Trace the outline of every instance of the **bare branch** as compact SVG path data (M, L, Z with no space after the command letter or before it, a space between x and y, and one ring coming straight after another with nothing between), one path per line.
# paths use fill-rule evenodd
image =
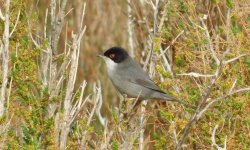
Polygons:
M51 34L51 48L53 52L53 54L57 55L57 50L60 34L63 26L65 14L65 10L67 2L67 0L62 0L62 1L61 5L59 9L60 9L57 16L56 16L55 12L56 14L56 2L57 1L53 0L51 2L51 21L52 19L51 23L52 27Z
M198 77L213 77L216 75L206 75L198 73L192 72L188 73L177 74L177 76L185 76Z
M177 146L179 142L178 141L176 130L176 124L173 120L171 123L171 127L173 128L173 132L174 140L176 144Z
M193 126L197 122L199 118L198 115L202 106L204 105L209 96L211 92L212 88L214 85L217 79L221 69L222 65L221 63L217 68L216 72L214 77L212 77L210 84L207 89L205 93L199 101L198 104L196 111L193 116L189 119L189 121L185 127L183 133L182 137L180 139L178 144L177 144L175 149L178 150L180 150L187 137L190 132L190 131Z
M110 148L108 147L111 139L114 132L112 130L110 131L108 130L107 121L105 126L104 133L104 140L105 138L104 143L101 144L100 149L101 150L106 150Z
M230 41L230 34L231 26L230 28L231 20L231 13L230 9L228 9L226 19L226 28L227 26L226 33L226 39L227 43L231 42ZM223 54L222 56L222 60L224 60L225 56L229 53L231 49L230 50L229 44L227 44L227 46L226 50Z
M93 99L94 101L94 105L90 114L88 117L87 124L87 126L89 126L93 118L94 114L96 111L99 101L101 98L101 92L99 88L95 87L93 87L93 94L94 92L92 100ZM84 130L83 134L82 132L81 148L82 149L86 146L87 134L87 130Z
M195 114L189 119L189 121L185 127L183 131L183 134L180 139L178 144L176 146L176 150L180 150L187 137L190 132L191 129L199 119L201 115L200 113L202 110L202 108L205 104L211 93L212 89L214 86L216 82L219 77L220 74L223 67L223 60L221 61L219 60L215 51L214 52L214 47L208 30L207 27L204 22L207 18L206 14L203 18L200 18L202 25L205 30L208 41L208 46L212 54L213 58L216 62L217 66L217 68L214 74L214 76L212 76L212 78L208 87L204 94L199 101L198 104Z
M79 99L75 102L74 106L73 106L70 111L70 115L71 119L70 117L70 123L68 124L72 124L75 119L85 104L89 99L89 96L86 97L84 101L83 102L83 98L84 92L87 84L88 83L84 80L81 86L81 91Z
M207 15L203 15L205 16L202 18L200 18L200 20L205 31L208 42L209 50L210 50L215 61L217 65L218 67L220 63L220 62L216 53L214 49L213 43L211 38L207 27L204 21L205 20L207 19Z
M229 93L219 97L210 101L197 115L198 115L198 120L208 109L209 108L214 104L226 98L227 97L243 92L250 91L250 85L249 87L243 88L233 91L229 92Z
M236 84L237 80L236 78L229 91L230 94L232 92Z
M2 53L4 49L3 47L4 45L1 39L0 40L0 58L2 55Z
M30 31L29 35L31 39L31 40L35 46L39 49L43 51L43 52L48 54L50 52L46 50L41 47L33 37L31 32Z
M18 14L14 27L11 32L10 34L10 38L11 36L14 32L16 28L17 24L19 20L20 14L20 9L18 13Z
M139 149L142 150L144 149L144 126L145 120L144 116L145 118L145 113L147 102L148 101L144 101L140 104L142 104L141 107L141 111L139 119L139 129L140 129L139 133L140 131L139 136Z
M83 8L81 20L81 24L80 29L81 31L83 27L84 16L85 17L86 6L86 2L85 1ZM84 26L84 28L85 28L85 27Z
M0 7L0 20L1 18L4 22L5 21L5 17L4 17L2 12Z
M100 98L97 105L96 113L100 122L103 127L106 127L104 126L108 123L107 122L106 118L103 117L101 113L101 109L103 102L102 95L100 95ZM101 84L99 80L97 83L98 90L102 91ZM94 86L96 86L95 83Z
M1 141L0 145L0 149L6 149L6 144L9 128L11 126L11 122L14 115L13 113L10 117L10 119L7 115L8 119L7 117L5 121L1 123L0 127Z
M10 36L9 32L10 22L9 18L10 14L10 0L6 0L5 14L4 27L3 39L2 60L2 84L1 88L0 103L0 117L3 116L3 115L5 111L5 106L6 94L8 78L8 74L9 68L8 64L9 60L9 40Z
M164 9L161 14L162 14L162 16L160 20L159 27L157 27L161 30L163 25L164 25L165 20L167 19L167 15L168 3L170 1L168 1L164 3Z
M8 111L10 98L11 93L13 80L13 76L12 75L9 83L9 89L7 97L7 101L6 108ZM16 45L16 57L18 57L18 45ZM16 64L15 62L13 68L15 69L16 68Z
M134 37L133 32L133 19L131 5L131 0L127 0L127 10L128 18L127 23L128 29L127 27L128 37L128 45L130 53L130 55L133 59L135 57L134 46L134 40L133 35Z
M167 68L167 72L168 70L173 78L174 76L173 71L172 71L170 62L168 60L166 57L167 57L165 54L168 50L170 47L170 46L174 44L177 40L184 32L184 30L183 30L174 38L176 39L172 40L171 45L170 45L166 48L165 48L163 51L161 47L160 50L160 55L159 56L163 58L164 64ZM176 89L178 89L176 85L175 88Z
M48 38L47 37L47 28L48 14L48 9L46 9L45 17L44 26L44 39Z
M76 76L78 67L78 63L80 51L80 44L81 40L86 28L84 28L80 33L78 37L72 33L73 41L73 46L72 44L73 51L71 55L71 64L70 68L69 77L68 83L66 89L66 93L64 101L64 121L62 124L62 126L60 138L60 148L63 149L66 147L67 138L69 131L70 126L77 114L77 112L79 112L82 105L82 98L78 103L78 105L72 107L72 97L75 84ZM86 84L84 87L84 84L82 88L85 88ZM73 109L73 113L72 111ZM73 119L72 117L73 115Z
M220 101L221 100L225 99L226 97L231 96L235 94L243 92L250 91L250 86L245 88L244 88L234 91L222 96L215 99L211 101L201 110L197 109L195 113L190 120L186 126L182 137L180 141L177 145L176 149L181 149L181 145L182 145L185 139L189 133L189 132L192 127L201 117L208 109L209 108L214 104Z
M237 60L241 58L242 57L247 56L247 54L242 54L238 56L229 60L223 62L223 64L227 64Z
M215 137L216 131L218 127L218 125L216 125L213 130L212 133L211 139L212 141L212 146L215 146L217 150L226 150L227 149L226 146L227 140L227 136L225 137L224 146L223 148L219 146L216 142Z
M160 56L162 56L167 52L171 45L173 45L177 40L184 32L184 30L182 30L171 42L171 44L162 51L161 50Z

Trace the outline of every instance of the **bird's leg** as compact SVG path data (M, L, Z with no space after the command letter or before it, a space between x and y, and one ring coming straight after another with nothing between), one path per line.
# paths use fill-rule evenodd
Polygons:
M119 94L120 101L119 102L119 116L122 116L122 119L125 117L127 112L126 113L126 109L127 105L126 107L127 103L127 95L125 94Z
M127 104L128 100L127 99L127 95L125 94L123 94L123 98L124 98L123 103L123 107L125 114L127 110Z
M119 104L117 114L118 112L117 116L118 114L118 133L119 133L121 138L123 139L125 135L123 133L122 128L123 130L124 117L126 117L126 112L124 111L124 107L126 103L126 97L127 97L126 95L122 95L121 93L118 94L120 101L119 99Z
M125 96L126 98L126 96L120 93L118 93L119 101L119 107L118 105L119 109L119 113L120 113L124 106L124 104L126 100Z
M137 112L137 110L141 102L139 99L136 99L136 100L133 104L130 110L130 112L134 111L132 112Z
M135 102L132 106L130 110L127 115L128 115L128 117L127 122L131 122L130 121L134 115L135 114L136 114L139 107L141 103L142 102L138 100L138 101Z
M131 122L130 121L134 115L135 114L136 114L139 107L141 103L141 99L140 101L138 96L135 100L135 101L130 108L129 110L128 108L128 114L127 112L128 117L127 122Z

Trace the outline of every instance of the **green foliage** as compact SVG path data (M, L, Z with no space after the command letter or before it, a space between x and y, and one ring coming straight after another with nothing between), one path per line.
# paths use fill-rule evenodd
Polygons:
M233 109L238 110L242 110L244 107L244 103L241 102L233 98L230 104Z
M35 128L28 127L24 125L23 124L22 129L24 135L24 139L23 137L25 143L24 145L25 149L39 149L41 148L39 142L39 134Z
M153 38L154 44L154 48L152 49L156 52L159 52L160 50L161 42L161 38L159 37L155 37Z
M6 148L10 150L13 149L21 149L22 147L20 143L19 144L19 139L17 138L19 138L17 134L16 136L16 132L14 128L9 128L7 135L7 136L11 138L8 139L7 145L6 143Z
M188 91L189 98L192 102L196 102L201 96L200 94L201 94L199 90L200 89L198 89L194 87L188 86L187 84L186 89L187 93Z
M161 37L164 39L168 39L172 37L172 33L168 30L168 28L164 26L161 30Z
M114 139L112 142L112 150L118 150L119 149L119 145L118 141Z
M45 116L46 111L45 109L49 103L47 99L40 96L40 88L39 77L37 71L37 66L36 57L40 54L37 50L33 48L32 43L29 36L27 26L29 18L27 12L26 3L23 1L13 1L11 4L11 22L15 21L19 9L21 8L21 11L19 20L18 25L10 40L10 56L11 64L15 65L15 67L12 67L10 71L10 76L13 80L12 91L10 99L11 99L9 106L9 111L13 116L12 120L17 123L19 127L18 132L23 134L21 141L19 135L14 134L16 129L12 128L9 129L6 142L8 149L20 149L21 147L24 149L41 149L41 139L45 134L47 138L42 138L44 143L45 147L49 145L51 131L54 125L53 119L46 119ZM14 26L14 24L11 24L11 31ZM46 93L42 94L46 96Z
M164 118L167 123L171 123L171 121L172 121L174 117L172 113L171 115L171 113L166 111L160 110L160 115Z
M116 122L114 123L118 123L118 117L114 109L113 111L112 109L111 113L112 119Z
M237 26L233 26L232 25L231 30L235 35L241 33L241 29Z
M167 147L166 146L167 139L163 136L155 132L154 133L153 131L152 136L156 141L154 145L155 149L159 150L163 150Z
M231 10L233 7L233 0L226 0L227 7L228 6Z
M247 57L245 60L245 64L246 64L249 71L250 71L250 57Z
M186 65L185 57L182 55L178 55L174 58L176 59L176 63L177 67L185 67Z
M161 66L157 65L156 69L163 77L167 78L171 78L171 74L165 70L166 69Z
M220 0L209 0L214 4L218 4Z
M186 1L180 0L179 3L179 11L182 13L187 13L188 11L188 5L184 2Z

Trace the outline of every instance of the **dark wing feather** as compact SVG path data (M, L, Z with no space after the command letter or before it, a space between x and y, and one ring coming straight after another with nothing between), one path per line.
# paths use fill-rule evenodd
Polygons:
M129 80L129 82L141 85L142 86L146 87L153 90L166 94L165 92L164 92L156 85L155 84L152 80L146 80L140 79L136 79L134 80Z
M153 90L160 92L165 94L165 92L164 92L151 80L149 76L139 65L139 64L132 59L130 58L129 58L124 62L123 63L123 67L125 68L119 68L125 72L119 72L120 74L120 76L124 76L124 74L127 74L127 76L125 76L126 80L134 84L137 84ZM134 67L131 67L132 66Z

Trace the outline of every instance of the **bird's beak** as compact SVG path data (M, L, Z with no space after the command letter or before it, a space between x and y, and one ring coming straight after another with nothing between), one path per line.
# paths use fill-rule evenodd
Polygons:
M103 58L103 55L97 55L97 57L99 57Z
M102 55L98 55L97 57L99 57L103 59L106 58Z

